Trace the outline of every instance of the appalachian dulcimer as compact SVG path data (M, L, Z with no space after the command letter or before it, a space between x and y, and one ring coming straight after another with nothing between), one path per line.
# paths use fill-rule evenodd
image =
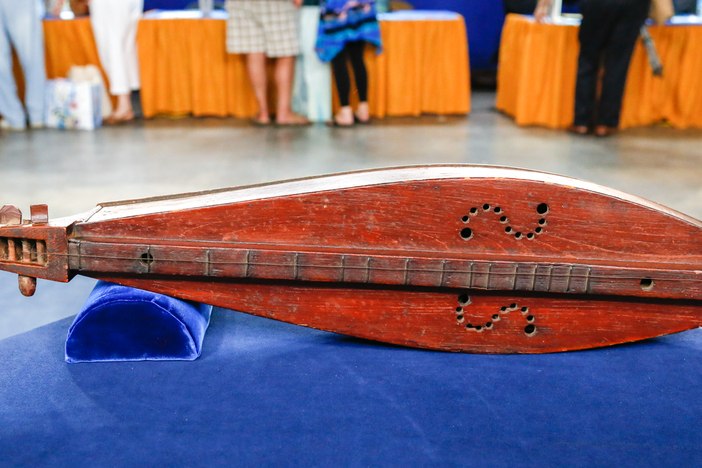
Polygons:
M702 325L702 222L651 202L594 184L562 176L510 168L456 165L411 167L365 171L181 195L99 204L91 213L49 221L46 205L31 206L31 220L22 221L21 212L9 204L0 211L0 268L18 274L22 293L32 295L38 278L66 282L78 274L309 327L411 347L481 353L543 353L613 345L691 329Z

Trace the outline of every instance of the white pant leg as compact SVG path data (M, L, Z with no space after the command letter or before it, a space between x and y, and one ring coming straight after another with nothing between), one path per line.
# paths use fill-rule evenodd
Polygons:
M115 95L123 95L140 88L138 58L136 44L136 35L138 23L143 11L143 0L92 0L90 4L91 12L91 23L101 63L110 81L110 94Z
M17 53L24 72L25 86L25 105L29 114L30 122L34 124L42 124L44 117L44 95L46 79L44 56L43 27L41 20L41 13L40 4L35 0L0 0L0 112L13 127L24 127L26 118L24 110L16 92L16 87L12 70L12 61L9 41L11 41Z
M315 51L315 46L319 21L319 7L313 6L304 6L301 10L300 22L301 28L300 40L303 59L301 66L302 76L305 82L306 96L306 107L303 111L311 121L326 121L331 119L332 98L330 65L320 61Z

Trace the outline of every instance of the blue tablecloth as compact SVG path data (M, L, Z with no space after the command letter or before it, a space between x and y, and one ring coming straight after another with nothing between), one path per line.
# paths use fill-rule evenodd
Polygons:
M702 467L702 385L702 329L631 345L589 351L547 355L499 356L442 353L394 347L284 324L216 308L199 360L192 362L145 362L65 364L63 347L71 317L0 342L0 466L134 467L139 466L318 466L635 467Z

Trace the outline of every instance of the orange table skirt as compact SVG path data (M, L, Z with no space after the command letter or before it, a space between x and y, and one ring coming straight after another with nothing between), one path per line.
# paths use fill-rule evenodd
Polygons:
M145 19L140 21L138 36L141 80L142 84L141 96L144 115L150 117L160 114L178 115L251 117L256 112L256 102L248 80L244 56L227 54L225 48L225 21L214 19ZM365 54L369 75L369 102L373 116L419 115L423 113L448 114L467 114L470 110L470 82L465 24L461 17L455 20L381 21L384 51L378 56L370 46ZM89 17L70 20L44 20L46 70L48 79L66 77L72 65L100 65ZM24 89L21 69L15 58L15 72L21 97ZM104 76L107 87L110 81Z
M256 104L247 75L244 56L227 54L225 48L225 20L218 19L144 19L139 23L138 40L142 87L142 108L146 117L162 114L182 114L247 117L254 116ZM465 24L462 18L450 21L380 21L385 52L377 56L370 47L365 54L369 75L369 105L374 116L417 115L424 113L449 114L467 114L470 110L470 93L468 55Z
M521 15L508 15L503 29L498 74L497 108L514 117L517 125L541 125L552 128L565 128L573 122L574 99L579 47L577 26L539 24ZM702 25L677 26L651 26L650 31L664 66L664 77L653 77L644 48L640 40L636 45L628 74L620 121L620 128L649 125L665 121L678 128L702 127L702 34Z
M43 21L45 44L45 59L47 79L65 78L73 65L83 66L88 65L95 65L102 70L99 59L89 18L83 17L72 20L48 19ZM19 97L24 95L24 83L22 70L15 55L13 69L17 84ZM103 71L104 82L109 83Z

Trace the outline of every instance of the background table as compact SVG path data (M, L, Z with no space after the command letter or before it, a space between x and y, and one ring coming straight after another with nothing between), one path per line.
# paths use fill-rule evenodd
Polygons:
M227 54L225 48L226 25L224 12L216 11L212 18L203 19L198 11L148 12L140 22L138 33L142 107L145 118L161 114L176 115L251 117L256 113L256 102L248 80L244 56ZM470 78L465 23L460 15L448 12L422 12L415 11L382 15L381 28L384 50L379 56L368 46L365 57L369 75L369 102L372 115L377 117L410 115L415 116L425 113L444 114L466 114L470 112ZM65 77L72 65L100 65L89 17L70 20L50 19L44 21L47 75L49 79ZM21 70L15 59L15 71L21 97L24 89ZM275 90L271 79L269 95L274 99ZM108 87L110 81L104 76Z
M512 116L518 125L542 125L553 128L564 128L572 123L577 62L579 50L577 25L538 24L531 17L508 15L503 31L498 72L497 108ZM637 43L630 66L621 114L620 128L643 126L665 121L676 127L702 127L702 26L695 23L649 27L664 65L664 78L654 78L641 40Z
M220 15L210 19L199 18L199 12L157 12L148 14L139 24L138 38L142 84L142 105L145 116L149 117L159 114L182 114L248 117L255 113L256 105L246 72L244 56L227 54L225 48L225 20ZM470 83L465 25L462 17L456 14L425 12L415 12L401 16L388 16L380 23L384 45L384 52L377 56L370 48L365 55L369 74L369 101L372 115L379 117L390 115L418 115L422 113L453 114L467 114L470 110Z
M63 20L56 18L47 19L43 21L45 45L45 60L47 79L65 78L73 65L83 66L88 65L94 65L102 70L95 43L89 17L81 17L71 20ZM24 94L24 82L23 73L17 57L13 52L13 70L18 89L18 95L22 98ZM103 73L104 82L109 86L107 76Z

